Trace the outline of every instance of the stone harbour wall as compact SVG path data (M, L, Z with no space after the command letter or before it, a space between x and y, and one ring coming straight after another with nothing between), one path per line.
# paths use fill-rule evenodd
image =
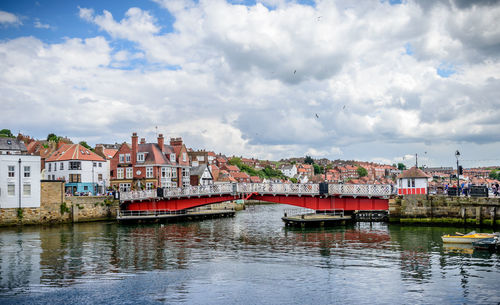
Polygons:
M452 225L491 226L500 226L500 198L485 198L463 197L444 196L434 195L409 195L405 196L398 196L390 200L389 205L389 218L391 222L408 223L422 223Z
M119 203L111 197L100 196L78 197L67 197L64 191L65 187L64 182L58 181L41 181L41 202L39 208L25 208L19 209L15 208L5 209L0 209L0 226L36 224L66 223L116 219L116 212Z

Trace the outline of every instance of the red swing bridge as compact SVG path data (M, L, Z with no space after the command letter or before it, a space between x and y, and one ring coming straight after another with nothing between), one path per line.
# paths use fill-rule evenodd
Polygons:
M153 190L119 192L120 208L117 214L118 220L135 219L140 219L142 214L145 218L152 218L168 214L182 214L189 209L206 205L241 199L248 200L258 200L268 202L284 204L310 209L320 212L342 211L347 214L357 211L389 211L389 197L395 194L392 185L344 184L330 184L326 183L310 184L262 183L230 183L201 186L192 186L176 188L160 188Z

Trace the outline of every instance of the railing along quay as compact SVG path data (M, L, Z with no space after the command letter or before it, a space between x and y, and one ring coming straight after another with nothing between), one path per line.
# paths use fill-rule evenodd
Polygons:
M319 195L361 197L382 197L387 198L395 193L391 185L342 184L296 184L274 183L230 183L222 184L202 186L193 186L173 188L161 188L157 190L151 190L124 192L120 192L120 201L125 201L148 200L158 198L164 198L168 199L177 198L184 198L208 196L215 196L249 194L256 193L262 195L293 195L298 196L307 195L314 196Z

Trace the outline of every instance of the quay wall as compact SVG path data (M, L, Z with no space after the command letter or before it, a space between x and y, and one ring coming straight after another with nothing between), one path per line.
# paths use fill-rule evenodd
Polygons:
M116 212L119 203L111 197L99 196L94 196L70 197L65 195L65 186L63 181L41 181L41 199L39 208L8 208L0 209L0 226L38 224L64 223L94 221L99 220L116 219Z
M405 196L400 196L390 199L389 204L389 221L397 223L414 223L440 225L479 226L487 226L491 227L500 226L500 198L484 198L464 197L433 195L409 195Z

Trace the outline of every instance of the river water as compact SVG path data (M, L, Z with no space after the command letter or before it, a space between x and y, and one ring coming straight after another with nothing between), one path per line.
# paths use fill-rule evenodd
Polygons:
M478 304L497 304L500 300L500 255L456 247L443 247L440 235L465 230L458 228L401 226L382 223L360 223L346 227L307 229L286 228L280 218L289 207L281 205L257 205L237 213L236 217L174 224L120 225L113 222L88 223L42 227L5 228L0 230L0 304L315 304Z

